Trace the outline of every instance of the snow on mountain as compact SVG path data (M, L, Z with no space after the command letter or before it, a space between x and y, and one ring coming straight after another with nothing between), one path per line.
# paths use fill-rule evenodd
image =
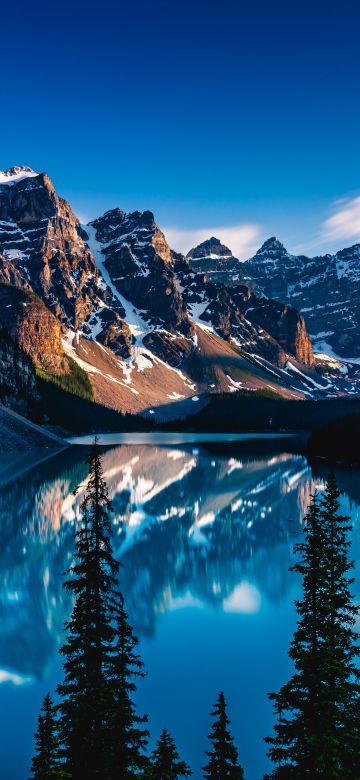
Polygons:
M57 195L52 183L46 174L37 174L31 170L23 169L9 169L14 172L13 187L0 187L0 254L4 258L0 264L0 281L33 289L42 299L64 326L79 330L90 336L94 332L121 354L129 355L129 330L123 318L125 312L112 298L111 293L100 283L99 272L92 254L84 240L79 222L68 203Z
M306 331L304 320L295 309L268 299L258 298L244 282L244 275L239 273L237 269L242 264L232 256L230 250L213 237L191 250L187 258L191 270L186 266L178 269L178 277L184 300L193 319L199 319L215 328L222 337L232 340L243 350L257 354L280 366L286 364L287 354L293 355L296 359L308 366L314 365L311 344Z
M190 321L179 290L173 267L173 255L151 212L135 212L128 214L117 208L108 212L84 228L87 234L88 242L104 282L115 300L119 302L124 312L124 317L130 332L131 351L128 362L130 368L136 364L149 365L154 357L173 367L178 367L190 356L193 346Z
M334 256L329 254L312 258L301 255L291 255L277 239L271 238L263 244L254 257L244 263L244 270L252 279L256 290L261 294L296 307L304 316L314 347L314 351L326 351L331 355L331 350L342 359L360 358L360 244L337 252Z
M151 211L127 213L115 208L90 224L90 228L96 231L94 235L101 248L101 253L104 257L102 264L116 289L123 297L144 313L143 317L151 326L164 327L174 332L178 330L187 335L190 329L189 320L176 284L176 279L173 267L173 255L164 235L155 222Z
M346 373L321 360L313 368L313 355L304 320L289 303L298 299L306 318L306 294L319 286L315 281L324 269L307 258L292 257L275 238L266 241L253 260L243 264L232 255L231 250L214 237L192 249L186 258L172 250L150 211L127 213L117 208L82 227L67 201L59 197L46 173L38 173L25 166L9 169L0 175L0 282L37 294L55 318L58 344L61 330L63 352L76 360L88 374L97 400L118 409L151 414L155 409L162 418L187 413L187 404L200 403L209 392L270 388L287 397L311 397L340 392L351 377L350 392L356 394L357 388L353 368ZM353 248L336 255L336 284L357 283L359 253ZM318 331L318 338L327 339L333 330L327 321ZM43 334L47 317L43 308L39 314ZM37 356L41 351L40 336L36 336ZM59 350L59 364L63 365L63 355ZM273 285L274 294L269 294L268 285ZM251 289L255 284L260 296Z
M18 166L9 168L5 171L0 171L0 185L13 185L23 180L23 179L35 177L39 175L38 173L31 168L27 166Z

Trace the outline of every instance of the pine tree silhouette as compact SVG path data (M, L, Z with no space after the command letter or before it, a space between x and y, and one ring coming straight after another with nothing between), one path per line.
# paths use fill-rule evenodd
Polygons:
M209 735L209 739L212 744L212 750L206 751L209 761L203 768L205 780L244 780L244 772L238 761L238 753L229 730L229 726L230 722L227 716L224 693L220 692L217 702L212 713L214 720L211 731Z
M139 672L141 663L131 653L131 632L118 588L118 564L113 556L111 540L110 504L96 439L88 460L89 474L84 498L81 505L83 522L76 535L75 563L71 568L65 586L76 597L72 614L66 626L67 638L61 650L64 660L64 682L58 686L61 731L64 765L73 780L108 780L133 777L132 769L135 764L136 742L138 737L138 753L145 746L146 735L134 729L139 722L130 698L133 687L131 679L135 672ZM124 714L117 710L127 700L129 710ZM125 674L119 673L129 652ZM127 724L127 735L121 729L124 716ZM121 768L116 765L120 755L123 759ZM120 730L116 738L115 725Z
M268 755L276 766L268 778L288 780L319 777L328 780L349 780L359 776L359 748L360 688L355 660L358 655L354 625L358 608L353 605L350 590L352 580L347 576L353 565L348 556L348 518L339 514L339 495L334 477L330 475L324 497L320 500L314 495L304 523L304 541L294 546L294 550L301 558L292 568L302 576L303 586L302 598L295 603L299 618L289 652L296 668L290 680L275 694L270 694L276 715L275 736L265 738L270 747Z
M162 731L155 748L151 755L150 763L150 767L146 775L149 780L177 780L182 777L190 777L192 772L185 762L181 760L174 741L168 730L164 728Z
M56 713L56 708L53 703L50 693L46 693L38 719L38 726L35 735L35 740L36 746L31 768L31 780L66 780L67 775L64 771L60 761L59 741L58 732L58 725Z
M360 778L360 675L357 660L360 654L358 642L359 637L354 628L360 607L354 604L351 589L354 579L350 574L355 566L349 555L350 546L349 535L351 529L350 518L340 513L340 495L334 475L330 474L328 478L325 493L321 501L326 560L326 582L325 589L326 607L323 631L324 650L323 673L324 684L323 699L324 712L322 742L326 758L325 766L329 780L340 777L344 780L351 780L358 775Z
M138 717L132 697L136 690L136 678L144 676L143 663L136 651L138 642L128 621L123 599L120 594L117 618L116 643L110 661L110 688L111 698L110 719L108 725L108 754L110 758L108 776L111 780L131 780L147 767L148 763L144 753L146 749L149 733L142 725L147 722L147 716Z

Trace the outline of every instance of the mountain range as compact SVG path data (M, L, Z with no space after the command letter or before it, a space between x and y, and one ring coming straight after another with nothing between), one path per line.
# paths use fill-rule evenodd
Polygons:
M172 420L199 409L209 393L249 391L273 392L285 398L318 398L359 394L360 332L359 306L360 284L360 245L318 258L290 255L276 238L269 238L253 258L241 263L217 238L211 237L184 256L170 247L150 211L127 213L116 207L86 225L81 225L69 204L57 194L49 176L22 165L0 173L0 386L2 401L22 409L29 395L36 398L38 375L72 388L78 382L97 402L124 412L139 413Z

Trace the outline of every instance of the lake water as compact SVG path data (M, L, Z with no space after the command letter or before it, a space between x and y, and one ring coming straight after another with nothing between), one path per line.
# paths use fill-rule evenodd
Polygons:
M165 724L172 732L182 754L194 769L194 779L200 780L210 723L209 712L220 689L225 690L233 731L248 780L260 780L268 765L263 737L271 733L273 718L266 692L278 689L292 668L286 654L295 624L294 598L300 593L296 576L288 571L293 559L293 546L301 529L301 521L314 488L322 489L324 473L312 470L304 456L291 452L292 440L191 442L171 443L125 444L104 449L103 466L114 508L114 545L117 557L122 560L121 582L131 621L139 637L141 653L149 675L140 683L137 699L140 712L148 712L151 732L155 738ZM2 484L0 492L1 547L0 552L0 776L5 780L27 780L37 715L44 694L63 678L57 649L62 641L62 626L70 611L70 601L62 587L63 573L71 563L75 525L78 520L81 491L74 497L72 490L86 479L85 447L74 447ZM343 508L353 519L353 557L360 560L359 485L358 472L339 472Z

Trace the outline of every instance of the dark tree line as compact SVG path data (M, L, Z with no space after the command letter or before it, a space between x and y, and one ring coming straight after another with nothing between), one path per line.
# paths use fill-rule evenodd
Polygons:
M82 506L82 522L76 534L76 554L64 586L74 595L74 607L66 628L66 639L62 648L64 679L57 689L58 703L54 704L50 694L46 695L38 720L31 780L175 780L193 775L191 770L180 757L174 740L167 729L163 730L151 754L147 753L149 735L146 715L138 714L134 701L138 680L144 676L143 664L138 652L138 642L133 632L118 585L119 565L113 555L111 540L110 503L96 441L88 460L89 474ZM303 540L294 547L299 560L293 568L302 576L303 596L296 603L298 621L289 652L294 665L293 675L278 693L270 694L276 717L274 735L266 738L274 768L266 780L302 780L307 777L328 780L355 780L360 777L360 678L357 663L359 653L355 623L359 609L353 603L351 592L353 563L349 556L349 519L339 512L339 494L334 477L330 475L323 498L314 495L305 520ZM212 713L213 721L203 774L204 780L244 780L244 774L229 727L225 698L221 691Z

